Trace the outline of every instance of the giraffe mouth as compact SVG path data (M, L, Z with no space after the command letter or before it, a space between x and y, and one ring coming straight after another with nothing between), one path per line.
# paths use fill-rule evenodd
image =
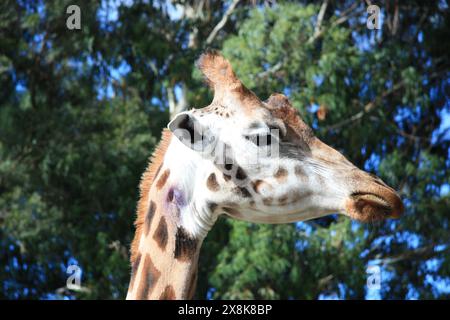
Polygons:
M385 196L373 193L355 192L350 196L346 206L348 214L354 219L366 222L379 221L389 218L399 218L403 212L403 205L399 197L394 193L390 192Z

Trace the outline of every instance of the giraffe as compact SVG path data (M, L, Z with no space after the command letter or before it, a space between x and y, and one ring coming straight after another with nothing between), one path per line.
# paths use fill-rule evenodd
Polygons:
M286 96L273 93L266 101L262 101L237 78L229 62L218 51L207 51L197 60L197 65L214 92L213 100L209 106L179 113L163 131L161 140L140 182L140 198L138 203L135 236L131 246L131 279L126 299L191 299L195 292L199 252L202 242L218 217L223 214L236 219L258 223L287 223L311 219L337 212L361 221L370 221L401 217L403 204L397 193L377 177L357 168L340 153L315 137L311 128L304 123Z

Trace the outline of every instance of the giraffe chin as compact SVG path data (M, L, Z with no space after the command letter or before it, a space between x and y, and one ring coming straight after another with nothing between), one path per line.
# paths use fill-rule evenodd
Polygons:
M346 208L347 214L352 218L364 222L368 222L381 221L390 218L399 218L402 214L404 209L400 198L395 194L390 197L392 199L387 200L383 197L379 195L370 193L353 193L346 202Z

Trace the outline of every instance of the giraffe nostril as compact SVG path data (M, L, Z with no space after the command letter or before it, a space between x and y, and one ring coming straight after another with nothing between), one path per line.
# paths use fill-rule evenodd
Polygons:
M382 220L388 218L397 218L401 216L403 212L403 205L401 199L395 192L391 192L390 190L385 188L383 192L374 193L368 192L356 192L351 195L347 207L347 209L351 216L359 220L366 221Z

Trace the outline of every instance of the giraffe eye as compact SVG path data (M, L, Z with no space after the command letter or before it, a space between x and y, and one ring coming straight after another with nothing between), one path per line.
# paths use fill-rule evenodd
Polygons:
M259 134L257 135L246 135L245 138L246 139L250 141L259 147L262 146L267 146L272 144L272 136L269 134Z

